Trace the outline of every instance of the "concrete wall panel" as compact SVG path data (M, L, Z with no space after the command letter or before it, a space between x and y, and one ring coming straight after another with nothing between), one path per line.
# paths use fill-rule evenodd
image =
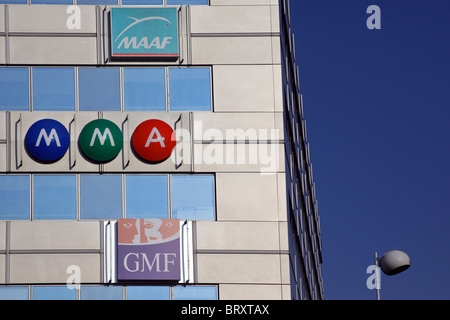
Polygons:
M272 37L191 37L192 49L192 64L198 64L271 64L273 60L272 53Z
M281 283L280 272L280 259L279 255L273 254L202 254L197 255L198 275L198 282L202 283L251 283L256 284L260 283L269 284L277 284Z
M271 112L275 111L274 82L274 68L270 65L237 65L221 66L213 65L214 85L214 110L217 112Z
M278 225L276 222L223 222L201 221L196 221L197 235L197 250L278 250L280 246L279 242Z
M45 5L36 5L34 4L30 6L17 5L17 6L9 5L9 32L32 33L96 33L96 25L95 6L77 6L80 10L80 29L72 29L67 26L67 21L73 14L71 10L69 14L67 11L68 6L58 5L53 6Z
M43 283L56 283L65 284L71 273L67 273L67 267L74 265L80 267L81 283L100 283L100 254L10 254L10 283L28 283L32 284Z
M15 221L11 223L11 239L10 250L70 250L74 249L79 250L85 250L100 249L100 224L96 221L49 221L38 220L34 221Z
M201 6L191 6L191 33L194 34L198 33L202 34L213 33L267 33L271 32L271 8L268 6L219 6L215 7Z
M47 65L58 64L71 65L96 64L97 60L96 37L16 37L10 36L10 64L49 64Z
M217 220L222 221L228 221L232 220L239 221L278 221L278 195L276 175L263 175L256 173L247 173L243 174L235 173L217 173L216 178L217 216Z
M245 284L247 285L233 284L224 284L219 286L219 293L220 299L225 300L279 300L286 299L283 295L283 290L282 285L253 285Z

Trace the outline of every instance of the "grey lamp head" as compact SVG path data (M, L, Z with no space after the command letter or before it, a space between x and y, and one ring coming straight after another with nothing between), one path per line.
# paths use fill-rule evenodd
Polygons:
M409 256L405 252L398 250L391 250L384 254L380 261L380 266L384 273L389 276L397 274L404 271L409 268L411 263Z

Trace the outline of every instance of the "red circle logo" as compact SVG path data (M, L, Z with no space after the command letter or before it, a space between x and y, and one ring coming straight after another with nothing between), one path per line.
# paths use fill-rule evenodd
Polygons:
M143 159L150 162L160 162L168 158L171 154L176 144L176 140L174 132L170 125L160 120L154 119L147 120L138 125L133 134L132 139L132 145L135 152Z

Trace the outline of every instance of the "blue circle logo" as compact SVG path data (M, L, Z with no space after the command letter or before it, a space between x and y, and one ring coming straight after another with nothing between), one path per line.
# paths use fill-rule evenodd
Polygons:
M70 135L66 128L58 121L50 119L44 119L36 122L29 128L25 138L25 145L28 152L32 157L39 161L49 163L54 162L62 158L65 154L70 144Z

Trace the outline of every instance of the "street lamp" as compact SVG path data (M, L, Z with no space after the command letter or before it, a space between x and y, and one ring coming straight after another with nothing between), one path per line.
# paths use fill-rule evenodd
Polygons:
M409 256L405 252L398 250L391 250L386 253L380 258L378 258L377 253L375 251L375 264L377 267L381 267L382 270L386 275L391 276L402 272L409 268L411 263ZM378 284L376 287L377 296L377 300L380 300L380 288ZM380 275L378 269L375 273L377 278ZM379 284L380 279L376 278L376 283Z

